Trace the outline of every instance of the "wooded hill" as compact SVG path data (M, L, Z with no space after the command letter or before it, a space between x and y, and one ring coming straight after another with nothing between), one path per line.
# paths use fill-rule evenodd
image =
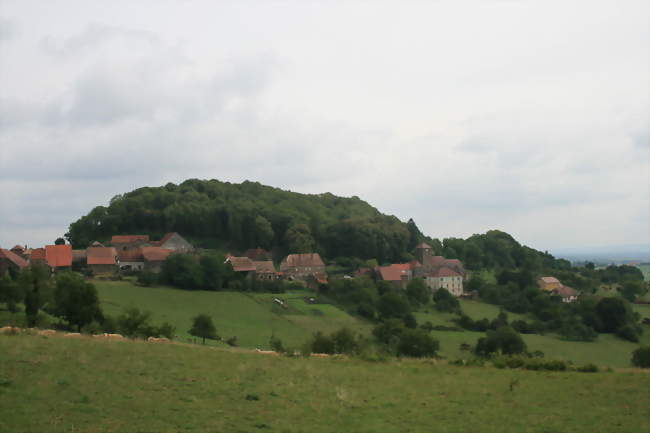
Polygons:
M172 183L159 187L143 187L113 198L108 206L97 206L89 213L70 225L66 236L75 248L84 248L93 240L108 241L113 234L149 234L154 240L169 231L175 231L192 240L197 246L237 251L258 247L272 249L278 258L283 254L316 251L328 259L357 260L377 259L378 264L412 260L411 253L418 242L425 241L431 244L436 254L462 260L468 269L525 267L531 270L570 267L568 262L521 245L505 232L492 231L466 239L448 238L441 240L425 236L411 219L406 224L394 216L385 215L358 197L339 197L330 193L316 194L301 194L247 181L239 184L209 180L190 179L178 185Z

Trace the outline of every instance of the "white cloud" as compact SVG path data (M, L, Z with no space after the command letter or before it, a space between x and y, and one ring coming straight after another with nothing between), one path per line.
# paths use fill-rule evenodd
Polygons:
M648 241L649 152L648 141L650 106L647 3L578 2L561 5L521 2L343 3L196 3L192 9L182 2L115 2L71 2L64 7L17 1L5 7L3 21L20 30L3 39L0 93L0 187L4 192L0 209L0 244L50 242L65 231L68 224L116 194L144 185L159 185L192 177L240 181L247 179L299 191L358 195L380 209L406 219L413 216L423 231L437 237L464 236L494 228L508 231L524 242L540 248ZM42 14L29 13L37 4Z

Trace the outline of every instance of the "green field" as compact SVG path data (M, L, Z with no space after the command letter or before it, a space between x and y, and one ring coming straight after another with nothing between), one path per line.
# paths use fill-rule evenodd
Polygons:
M94 281L99 293L102 309L107 314L117 316L127 307L132 306L153 312L154 323L168 322L174 325L181 341L188 341L192 318L198 314L205 313L212 317L219 335L225 339L236 335L240 346L267 348L272 334L278 337L288 346L296 347L302 344L317 330L332 331L347 326L360 332L366 332L371 326L330 305L305 303L303 292L277 295L261 294L252 294L236 292L189 291L165 287L145 287L137 286L127 281ZM286 310L273 301L274 297L284 299L291 308ZM217 342L206 342L215 345L223 345Z
M351 316L335 306L327 304L310 304L304 299L314 294L305 290L278 295L268 294L228 292L187 291L166 287L139 287L128 281L99 281L94 282L98 290L104 312L110 315L119 315L125 307L136 306L142 309L152 311L155 324L166 320L176 326L179 341L186 343L190 337L188 333L192 317L200 313L207 313L212 316L219 334L225 338L237 336L239 346L247 348L269 348L269 338L273 334L282 340L286 347L298 348L317 331L329 333L346 326L361 335L368 336L373 326L370 322ZM556 358L580 363L593 362L601 366L629 367L631 352L639 346L610 335L601 335L596 342L589 343L564 341L552 335L523 335L530 351L542 350L547 358ZM460 349L462 343L473 345L484 333L465 331L432 331L432 335L440 341L440 355L450 359L470 357L469 353ZM469 300L460 300L464 312L474 319L495 318L500 310L498 306ZM415 314L418 323L429 321L434 325L453 326L453 315L439 312L430 306ZM650 345L650 326L645 325L642 343ZM509 320L526 319L521 315L508 313ZM650 306L634 305L635 309L640 312L649 310ZM287 308L282 307L272 300L277 297L284 301ZM208 344L223 347L223 343L208 340Z
M500 370L490 367L456 367L430 360L396 360L372 363L354 359L329 359L273 357L240 350L181 344L103 341L87 338L41 337L28 335L8 336L1 335L0 345L0 432L179 432L394 432L584 432L646 432L650 421L650 374L637 370L591 373Z

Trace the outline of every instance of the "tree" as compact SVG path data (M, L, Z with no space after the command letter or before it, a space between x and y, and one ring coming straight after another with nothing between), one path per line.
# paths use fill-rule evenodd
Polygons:
M435 307L438 311L455 312L460 311L460 304L457 298L450 294L445 288L440 288L434 293L433 298L435 302Z
M401 320L395 318L386 320L375 327L372 332L376 339L380 342L384 344L389 344L396 339L400 337L406 328L404 324Z
M410 302L415 306L424 305L428 303L430 299L431 291L426 285L422 278L414 278L407 284L406 294Z
M641 346L633 352L631 361L634 366L641 368L650 368L650 346Z
M495 330L488 330L485 337L480 338L475 348L476 355L486 356L492 353L500 352L504 354L515 354L524 353L527 348L525 343L519 334L513 329L507 326L503 326Z
M199 314L193 318L193 324L191 329L189 330L189 334L203 339L201 343L205 344L205 338L219 340L220 338L217 333L216 329L210 316L206 314Z
M422 329L405 329L399 338L397 349L399 355L414 357L430 357L435 356L436 352L439 348L439 343L437 340L430 336L428 332Z
M65 242L64 238L58 237L60 238L57 238L54 242L55 245L64 245L65 243Z
M601 332L610 333L616 332L621 327L628 321L628 315L625 303L622 299L611 297L601 299L596 306L596 311L602 324Z
M310 229L306 224L297 224L288 229L285 234L285 241L290 252L295 253L304 253L313 252L315 246L315 242Z
M50 271L48 266L43 264L32 264L32 266L22 269L18 276L17 283L18 288L24 295L25 312L27 320L28 326L34 326L36 321L39 310L45 306L52 296L51 287Z
M21 302L24 298L24 293L22 288L6 274L0 276L0 302L6 303L9 311L14 312L18 311L17 303Z
M320 330L314 334L311 344L311 353L324 353L331 354L335 353L335 344L332 338L323 334Z
M168 256L161 266L160 279L165 282L183 289L190 290L197 290L202 288L204 282L202 269L195 257L187 254L176 253Z
M275 235L271 224L265 217L261 216L257 216L254 223L255 227L256 240L258 245L264 248L271 248L273 240Z
M56 275L56 284L54 296L54 303L53 314L65 320L72 326L76 326L79 332L83 326L91 323L93 320L102 321L103 317L99 304L99 299L96 289L93 284L86 282L82 276L76 273L70 272L64 272Z
M378 310L383 318L401 318L410 312L410 306L406 299L393 291L380 296L378 304Z

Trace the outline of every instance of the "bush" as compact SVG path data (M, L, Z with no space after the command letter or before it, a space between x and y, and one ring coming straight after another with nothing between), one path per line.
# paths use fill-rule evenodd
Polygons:
M156 283L157 279L157 275L153 272L147 269L144 270L138 273L137 279L137 283L140 285L148 287L152 286Z
M577 371L582 372L597 372L600 370L599 369L596 365L592 363L588 363L588 364L583 365L585 366L578 367Z
M543 364L544 369L550 371L566 371L567 369L567 364L565 361L555 360L548 360L550 361L545 361Z
M396 352L400 355L415 357L431 357L435 356L436 352L439 348L439 342L428 334L430 333L420 329L405 329L400 337Z
M159 336L163 336L171 340L175 337L174 336L176 329L174 326L167 322L165 322L157 328L157 333Z
M272 350L279 353L285 353L285 349L281 340L275 336L271 336L270 341L269 339L269 344Z
M650 346L642 346L634 351L632 355L632 365L641 368L650 368Z
M486 332L486 337L480 338L475 348L475 354L482 356L486 356L492 353L500 352L505 355L517 354L526 352L526 344L518 333L511 328L506 326L502 326L495 331L490 330Z
M233 336L229 338L226 341L227 344L232 347L238 347L237 338L237 336Z
M616 331L616 335L626 340L633 342L639 342L639 333L634 325L630 324L625 324Z
M320 353L335 354L335 345L333 340L319 331L314 334L310 347L310 353Z

